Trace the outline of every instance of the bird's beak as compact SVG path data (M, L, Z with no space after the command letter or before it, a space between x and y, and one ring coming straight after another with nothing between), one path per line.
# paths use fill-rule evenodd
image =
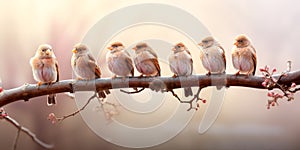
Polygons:
M112 50L114 48L110 47L107 47L107 49Z
M78 52L77 49L73 49L72 51L73 53L77 53Z
M200 46L203 47L203 43L202 42L197 44Z
M137 50L137 47L134 47L131 49L136 50Z
M175 51L177 49L174 47L173 46L172 51Z
M46 51L46 55L50 55L50 49L47 49Z
M238 46L238 42L235 42L234 45Z

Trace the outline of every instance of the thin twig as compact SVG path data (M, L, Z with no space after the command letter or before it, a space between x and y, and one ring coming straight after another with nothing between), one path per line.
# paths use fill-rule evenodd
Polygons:
M181 102L182 102L180 98L178 96L174 91L175 90L169 89L165 91L162 92L171 92L173 96L179 100Z
M98 98L96 94L96 92L94 95L90 97L84 106L76 111L68 115L66 115L62 117L58 117L55 119L59 122L61 122L66 119L70 117L74 116L86 108L87 106L91 101L92 100L94 99L92 98Z
M133 91L132 92L123 90L124 89L120 89L121 92L128 94L135 94L143 91L145 88L144 87L139 90Z
M28 129L20 125L17 121L10 117L6 115L2 117L4 118L4 119L13 125L18 129L18 132L22 131L23 132L29 136L33 141L42 147L46 149L53 149L54 146L49 144L47 144L37 138L35 134L33 133ZM16 140L17 140L18 140L19 132L16 138ZM14 148L16 147L16 143L14 144ZM18 142L16 141L14 141L16 142Z
M18 129L16 137L14 141L13 150L16 150L17 148L18 138L19 140L20 132L22 130Z
M204 104L206 101L206 100L199 97L202 87L199 87L197 92L191 100L185 101L181 100L178 96L172 89L168 89L168 90L162 92L171 92L174 97L177 98L180 103L187 103L189 104L189 108L186 110L189 111L193 109L198 110L199 106L199 105L198 103L196 107L193 106L193 102L196 101L196 104L200 99Z

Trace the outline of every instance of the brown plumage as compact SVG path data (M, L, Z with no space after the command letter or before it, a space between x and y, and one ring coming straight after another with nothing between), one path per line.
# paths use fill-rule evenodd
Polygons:
M94 58L90 53L90 52L87 46L84 44L82 44L80 43L75 45L73 51L73 55L71 61L72 68L78 80L90 80L94 79L101 78L101 71ZM105 95L110 93L109 90L105 90L105 94L103 91L97 90L99 98L104 98L107 96Z
M134 58L134 62L137 69L141 74L140 76L142 77L143 75L150 76L159 76L161 75L160 72L161 71L156 52L150 47L145 43L139 43L132 49L135 50L136 55Z
M234 67L234 68L238 70L237 75L241 73L248 75L253 74L251 75L255 75L255 73L257 62L256 51L254 47L253 47L250 39L245 35L241 34L236 37L235 40L234 46L232 52L232 60Z
M34 78L38 83L38 85L45 84L51 84L54 82L58 82L59 80L59 76L58 63L55 56L51 46L47 44L43 44L39 46L36 52L35 56L30 59L30 65L31 65ZM49 94L47 98L47 104L50 106L57 103L55 99L56 95L54 94Z
M174 74L173 77L182 76L188 76L192 75L193 69L193 61L191 55L189 51L183 43L177 43L172 49L173 52L170 54L169 59L169 66L171 70ZM186 87L185 86L184 91L186 97L191 96L193 95L191 87Z

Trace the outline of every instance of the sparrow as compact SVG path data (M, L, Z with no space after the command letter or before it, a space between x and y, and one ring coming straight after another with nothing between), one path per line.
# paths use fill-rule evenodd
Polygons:
M133 49L134 50L136 55L134 58L134 62L137 69L141 74L140 77L144 76L142 75L149 76L159 76L161 75L160 72L161 71L160 66L158 62L158 57L155 51L145 43L141 42L142 43L138 43Z
M205 38L197 45L200 45L202 47L202 51L200 53L200 58L204 67L208 72L207 74L209 75L212 74L221 74L225 73L226 67L226 62L225 51L219 43L219 42L212 37L210 36L209 36Z
M106 60L108 67L111 72L115 74L113 77L114 78L118 76L126 77L127 75L131 74L133 78L134 74L134 69L132 60L129 53L125 50L123 44L120 42L114 42L116 43L112 43L110 47L107 48L111 51L109 51L106 56Z
M257 64L256 51L254 47L252 46L251 41L246 35L241 34L236 37L235 40L234 46L232 50L232 60L234 68L238 70L239 71L235 74L237 75L241 73L248 75L255 75L256 65Z
M188 76L192 75L193 69L193 61L191 55L191 54L184 44L182 43L177 43L172 49L173 52L170 54L169 59L169 64L170 70L174 73L173 77L184 76ZM184 93L186 97L191 96L193 95L191 87L187 87L185 88L184 89Z
M40 86L42 84L47 84L49 85L53 83L54 82L58 82L59 80L59 76L58 63L56 59L56 57L53 51L51 46L47 44L43 44L39 46L35 54L30 60L30 64L32 68L32 71L34 79L38 82L38 86ZM47 102L48 106L50 106L57 103L55 99L56 95L54 94L50 94L47 98Z
M74 44L74 49L72 50L73 54L71 61L71 65L74 72L78 80L89 80L96 79L101 77L101 71L94 58L91 54L88 47L85 44L79 43L75 45ZM98 97L101 98L106 98L106 94L110 94L109 90L105 90L105 94L103 91L97 91L98 93Z

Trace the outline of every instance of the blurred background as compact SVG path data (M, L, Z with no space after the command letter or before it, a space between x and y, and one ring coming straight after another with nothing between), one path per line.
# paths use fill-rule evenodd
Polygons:
M48 43L53 47L61 69L60 80L72 79L72 72L70 64L72 45L81 41L89 29L103 17L111 12L130 5L150 2L154 0L133 0L127 1L123 0L81 1L73 1L69 0L63 1L54 0L44 1L31 0L29 1L1 1L0 10L0 76L3 88L8 89L20 86L26 83L35 83L32 76L29 60L34 54L38 46L43 43ZM164 149L299 149L300 128L299 130L300 121L296 118L300 114L299 103L299 94L295 94L295 102L279 101L280 107L272 107L270 111L266 109L267 99L267 91L240 87L230 87L226 92L225 101L221 113L216 122L203 136L197 133L199 123L207 106L203 105L200 110L196 112L190 123L179 135L167 142L147 149L153 150ZM235 36L241 33L247 34L252 40L253 44L257 51L258 63L258 68L267 65L274 67L280 72L286 70L286 61L292 60L292 70L299 70L300 66L298 42L300 38L300 15L299 2L291 0L284 0L274 1L268 0L262 1L230 0L226 1L208 0L193 1L179 0L175 2L171 0L155 0L154 2L172 5L180 8L190 13L199 19L219 41L225 49L228 62L227 73L235 73L231 61L231 50ZM4 106L7 112L24 126L30 128L41 140L55 144L55 150L84 149L100 149L117 150L130 149L111 144L100 138L90 130L79 115L69 119L57 125L53 125L46 119L49 113L54 112L60 116L71 113L77 109L75 101L60 93L57 98L59 104L54 107L46 107L46 97L35 98L27 102L20 101ZM0 121L0 149L11 149L17 130L6 122ZM18 145L19 149L42 149L32 141L28 136L21 134ZM196 64L200 69L199 73L205 73L200 64ZM199 59L198 55L193 55L193 59ZM128 18L115 18L121 21ZM104 77L109 77L110 73L106 73ZM260 74L257 70L256 74Z

